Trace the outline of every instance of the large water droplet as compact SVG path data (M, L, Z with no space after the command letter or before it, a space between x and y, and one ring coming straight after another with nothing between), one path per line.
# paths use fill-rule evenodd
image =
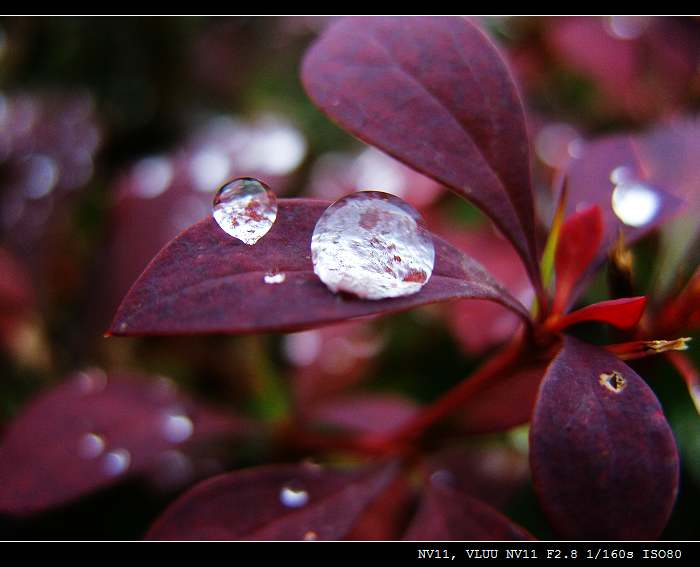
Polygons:
M419 291L429 281L434 265L435 253L431 235L423 228L420 214L399 198L385 193L373 191L361 191L347 196L337 201L326 210L316 224L311 241L311 248L314 271L328 288L335 292L341 291L351 293L366 299L378 299L410 295Z
M289 484L282 487L279 494L280 501L284 505L291 508L297 508L305 506L309 499L309 495L307 491L302 489L297 486L292 484Z
M249 245L253 245L270 230L276 219L278 207L276 197L268 186L254 178L243 177L235 179L219 189L213 201L213 216L217 223L225 232Z
M87 433L80 438L78 449L80 456L86 459L93 459L101 455L105 447L105 442L102 437L94 433Z
M617 184L612 194L611 202L613 210L619 219L625 224L634 227L640 227L649 223L655 218L659 211L661 204L661 200L659 194L650 186L641 182L635 181L626 181Z
M131 460L131 455L129 451L125 449L117 449L105 454L103 462L103 470L106 475L111 476L117 476L125 472L129 467Z

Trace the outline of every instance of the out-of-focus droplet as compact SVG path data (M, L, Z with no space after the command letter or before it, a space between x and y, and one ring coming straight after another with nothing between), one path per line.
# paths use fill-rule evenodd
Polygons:
M441 486L453 486L455 483L455 478L453 473L446 469L439 469L430 474L430 482L436 485Z
M77 386L81 393L86 394L94 394L103 390L107 385L108 378L105 372L98 368L91 368L79 373L76 378Z
M125 449L116 449L105 454L103 460L103 470L106 475L111 476L117 476L122 474L128 470L131 462L131 455L129 451Z
M309 499L309 495L307 491L300 488L294 484L289 484L282 487L279 494L280 501L285 506L291 508L300 508L307 504Z
M192 435L194 428L192 421L188 416L178 413L169 413L163 416L161 424L161 431L166 440L172 443L180 443L186 440Z
M311 530L308 530L304 535L304 540L307 541L314 541L318 539L318 535L315 531Z
M410 295L416 293L428 282L434 267L435 253L432 238L423 225L419 213L399 198L385 193L373 191L361 191L347 196L337 201L325 211L316 224L311 241L311 248L314 271L325 285L333 292L348 292L365 299L378 299Z
M278 207L276 197L269 187L260 181L253 178L244 177L235 179L218 190L213 203L213 216L220 227L228 234L249 245L253 245L271 229L276 219Z
M174 175L173 167L170 160L166 157L160 156L152 156L141 160L134 166L132 191L139 197L150 199L158 196L168 189L173 179Z
M281 272L268 272L264 277L264 283L269 284L279 284L284 282L286 278L285 273Z
M105 442L102 437L94 433L87 433L82 436L79 442L78 450L81 457L87 459L93 459L99 456L103 453L105 446Z
M231 167L231 160L228 154L220 149L214 147L212 148L205 148L196 153L190 164L189 170L194 182L195 188L200 191L209 192L211 188L222 184L229 175Z
M655 218L659 211L661 204L661 200L659 194L650 186L641 182L635 181L625 181L616 185L612 193L611 203L613 210L619 219L625 224L634 227L640 227L648 224Z
M27 175L25 183L25 188L26 196L31 199L38 199L46 196L53 190L57 183L60 175L60 170L55 160L48 156L40 154L35 154L26 159Z
M607 19L605 27L609 34L617 39L626 40L633 40L639 38L647 29L651 23L651 18L643 16L612 16Z
M316 330L311 330L285 335L283 339L283 346L286 357L289 361L298 366L308 366L317 360L321 350L322 342L321 333Z

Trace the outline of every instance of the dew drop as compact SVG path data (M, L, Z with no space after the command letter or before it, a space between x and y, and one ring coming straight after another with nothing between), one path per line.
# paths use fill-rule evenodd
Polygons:
M190 418L183 414L170 413L163 416L161 426L161 431L166 440L172 443L180 443L186 440L192 435L194 427Z
M309 495L307 491L292 485L286 485L281 488L279 495L280 500L283 505L290 508L300 508L307 504L309 499Z
M279 284L284 282L286 278L285 273L281 272L270 272L265 275L263 279L264 279L264 283L269 284Z
M122 474L129 468L131 460L131 456L129 451L125 449L116 449L105 454L103 461L103 470L106 475L111 476L117 476Z
M613 191L611 201L613 210L619 219L625 224L634 227L640 227L645 225L652 221L658 213L660 208L661 202L659 194L651 187L643 183L637 181L625 182L617 184Z
M276 197L269 187L257 179L246 177L241 177L233 180L219 189L215 196L213 203L213 215L220 228L230 235L249 245L253 245L270 230L276 219L278 207Z
M316 224L311 241L311 249L314 271L325 285L333 292L347 292L366 299L378 299L410 295L419 291L429 280L434 266L435 254L432 238L423 226L419 213L399 198L385 193L374 191L362 191L347 196L337 201L326 210Z
M105 446L105 442L102 437L94 433L87 433L82 436L79 442L78 450L81 457L87 459L93 459L99 456L103 453Z

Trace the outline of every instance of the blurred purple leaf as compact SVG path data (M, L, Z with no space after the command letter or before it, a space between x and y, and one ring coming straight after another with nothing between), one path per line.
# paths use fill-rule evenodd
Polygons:
M525 529L515 524L496 510L474 498L451 487L439 480L433 480L426 485L416 514L404 536L405 540L431 540L435 541L468 540L529 540L534 539Z
M476 26L464 18L450 17L376 17L344 19L330 27L306 54L302 70L302 80L311 99L336 122L364 141L376 146L424 174L430 176L481 207L513 243L524 261L533 282L539 282L528 142L523 109L517 89L503 60L494 46Z
M146 538L160 540L239 540L244 539L267 540L337 540L345 537L366 508L389 484L398 470L393 466L377 466L351 471L333 470L310 464L296 465L275 465L228 473L200 483L182 496L166 510L149 531Z
M652 391L632 369L600 347L589 345L567 336L562 349L551 365L541 385L530 434L532 475L540 501L554 528L564 537L594 540L639 539L656 539L664 528L673 507L678 488L679 462L673 434Z
M42 511L118 482L127 476L145 473L166 453L177 447L190 445L221 436L239 437L253 432L251 425L240 419L197 405L173 391L170 382L137 376L115 375L109 376L97 369L79 373L71 379L41 395L27 406L7 427L0 448L0 512L15 515L25 515Z
M486 299L505 305L529 321L527 311L475 262L435 236L436 263L431 279L420 292L410 296L379 301L363 300L332 293L314 274L310 256L310 238L317 220L329 204L324 202L305 200L281 200L276 221L271 230L252 248L224 233L212 218L204 219L184 232L163 249L137 281L119 307L109 332L114 335L166 335L208 333L237 333L281 330L288 331L322 325L351 318L394 312L425 304L461 298ZM285 273L284 282L267 285L262 278L270 272Z

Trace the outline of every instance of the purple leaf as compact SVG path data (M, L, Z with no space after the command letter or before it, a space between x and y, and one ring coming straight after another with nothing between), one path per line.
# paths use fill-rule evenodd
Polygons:
M350 472L322 468L316 465L303 464L299 465L276 465L245 470L218 476L196 486L171 505L156 522L147 535L149 539L177 540L181 539L224 540L256 539L261 540L339 540L349 533L356 521L371 502L387 487L396 474L396 466L372 467Z
M656 539L667 522L677 494L679 468L678 455L672 432L652 391L632 369L603 349L566 336L562 349L551 365L541 385L531 430L531 465L535 486L541 503L553 526L563 537L589 539Z
M431 279L419 293L405 297L378 301L362 300L332 293L320 281L314 273L310 257L310 238L317 220L328 205L324 202L305 200L280 200L277 219L270 232L251 248L224 233L213 219L205 219L189 228L162 250L136 282L120 306L110 329L112 335L166 335L208 333L236 333L302 329L357 317L394 312L425 304L461 298L487 299L507 306L529 321L527 311L475 262L439 238L434 236L436 263ZM263 278L269 272L284 273L284 282L266 285Z
M220 435L241 436L252 430L245 422L198 406L173 391L169 383L136 376L117 375L108 377L99 369L79 373L73 378L38 397L7 427L0 451L0 512L16 515L26 515L59 505L101 488L106 487L130 475L146 473L166 452Z
M371 18L347 18L330 27L307 53L303 64L302 79L308 94L319 107L340 125L364 141L374 145L422 173L435 179L481 207L513 243L523 259L534 284L539 284L528 144L523 109L517 89L503 60L496 49L480 30L466 19L454 17L375 17Z
M440 481L431 481L425 488L419 508L404 537L407 540L528 540L533 538L526 530L515 524L496 510L474 498L451 487Z

